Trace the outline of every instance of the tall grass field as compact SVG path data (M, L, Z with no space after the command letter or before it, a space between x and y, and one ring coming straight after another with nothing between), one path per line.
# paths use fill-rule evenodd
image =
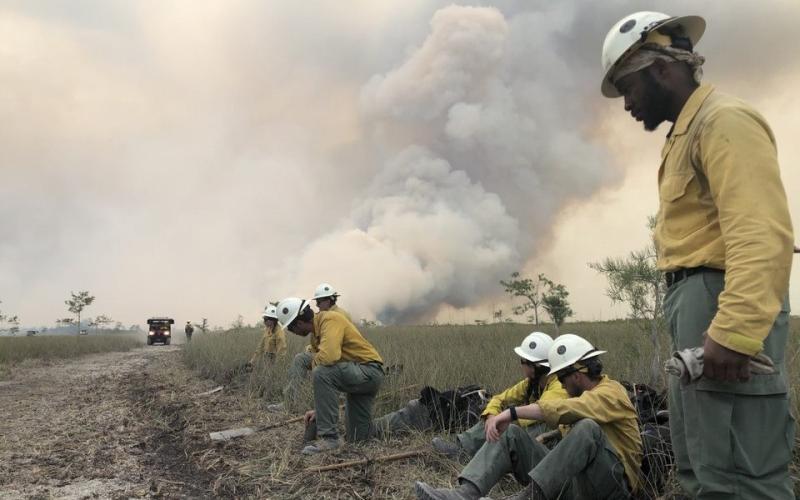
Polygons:
M380 416L401 407L425 385L446 389L469 384L479 384L496 393L521 379L519 359L512 350L527 334L535 329L556 336L551 325L496 324L477 326L407 326L363 328L361 333L376 346L387 366L397 365L398 369L386 378L376 401L375 416ZM276 403L282 399L281 391L286 382L287 370L293 356L305 347L307 339L287 333L288 353L273 363L259 362L250 374L241 369L242 364L248 361L262 333L260 327L196 336L183 352L185 363L201 375L221 383L241 385L246 398ZM563 326L560 333L574 333L585 337L600 349L608 351L601 359L606 373L618 381L649 382L653 349L650 340L632 321L621 321L572 323ZM800 318L792 318L790 338L786 358L794 415L800 414ZM796 489L800 489L800 458L796 450L793 467ZM662 361L669 355L669 340L665 334L660 340ZM312 407L310 388L307 383L306 402L308 408ZM662 390L666 383L665 374L655 385ZM800 427L798 429L795 450L800 449Z
M41 359L45 360L71 358L87 354L114 351L127 351L144 344L142 335L118 334L110 334L109 335L65 336L0 337L0 365L10 365L30 359Z

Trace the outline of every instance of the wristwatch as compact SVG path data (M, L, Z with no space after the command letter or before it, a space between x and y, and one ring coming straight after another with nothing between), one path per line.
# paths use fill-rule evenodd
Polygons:
M515 405L514 407L512 404L508 409L510 413L512 422L518 420L518 418Z

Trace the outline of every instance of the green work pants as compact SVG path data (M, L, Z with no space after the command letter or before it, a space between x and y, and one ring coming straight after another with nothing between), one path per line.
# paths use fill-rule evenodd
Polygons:
M576 423L560 443L551 450L530 437L526 431L515 425L509 426L497 443L485 442L458 478L472 482L480 491L485 496L502 476L510 471L521 484L528 484L532 479L549 499L626 499L630 497L623 466L597 423L587 418Z
M470 457L474 456L486 442L485 435L485 422L482 418L479 422L464 432L457 435L456 438L459 445ZM546 424L542 422L529 426L523 428L532 440L539 435L548 430Z
M353 362L342 361L328 366L317 366L312 370L317 429L318 436L325 438L338 438L339 399L338 392L346 393L345 419L346 427L346 440L352 442L364 440L370 437L371 412L375 397L383 380L383 370L381 365L377 363L360 364Z
M312 368L313 354L304 351L297 354L294 357L288 371L288 380L283 392L288 411L297 410L301 399L301 389L303 384Z
M419 399L414 399L401 409L374 420L370 429L371 437L388 437L394 435L398 435L414 431L425 431L433 428L433 423L430 417L428 408L421 404Z
M788 335L789 306L787 297L765 342L764 353L774 361L777 373L770 375L753 375L747 383L732 383L701 379L695 383L682 386L676 377L670 377L669 398L671 440L676 462L677 477L684 491L696 499L794 499L788 467L792 457L795 423L790 413L784 357ZM709 326L718 308L718 297L724 287L724 273L702 272L684 279L670 287L665 297L665 312L675 350L703 346L703 334Z

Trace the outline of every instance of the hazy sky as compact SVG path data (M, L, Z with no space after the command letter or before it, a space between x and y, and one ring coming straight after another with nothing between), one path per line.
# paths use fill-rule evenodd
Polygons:
M254 322L266 302L290 295L309 296L319 281L330 281L342 291L341 303L356 316L403 322L487 318L493 308L511 309L497 282L513 270L544 274L568 286L578 319L609 319L626 314L604 296L605 282L586 263L636 250L647 242L646 217L657 208L656 172L666 126L647 134L622 108L622 102L600 96L600 48L607 29L625 14L644 9L705 16L709 26L697 50L707 57L705 80L754 104L765 115L777 136L782 172L794 221L799 220L800 106L793 89L800 87L800 41L793 35L800 12L798 1L541 2L347 1L94 1L50 2L0 1L0 301L0 311L18 314L25 325L44 325L68 314L63 303L71 290L90 290L98 298L85 314L106 314L125 323L142 323L149 315L172 315L179 321L208 317L213 324L228 325L238 314ZM794 309L800 306L797 258L791 287Z

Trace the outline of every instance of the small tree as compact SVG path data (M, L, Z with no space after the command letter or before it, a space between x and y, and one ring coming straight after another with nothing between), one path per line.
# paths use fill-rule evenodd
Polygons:
M541 288L546 279L542 273L535 279L521 277L520 272L512 272L511 279L507 281L501 280L500 284L504 286L505 292L509 294L513 297L520 297L526 300L522 305L514 306L512 311L516 315L522 315L532 309L534 322L537 326L539 322L538 310L542 302Z
M231 323L231 328L237 332L244 328L244 320L243 315L239 314L234 322Z
M71 291L71 298L65 301L65 303L68 307L69 312L75 314L77 318L77 333L80 333L81 319L81 313L86 307L92 304L96 297L90 295L88 291L81 291L77 293Z
M493 311L493 320L494 322L498 322L502 321L503 310L502 309L498 309L498 310Z
M642 250L631 252L627 258L607 258L601 263L590 263L589 267L606 276L608 281L607 296L615 303L626 303L630 309L629 317L635 321L643 333L649 335L653 349L653 358L651 363L650 384L655 386L661 378L661 366L659 334L664 330L665 322L663 311L663 298L667 289L662 274L656 266L657 258L656 248L651 234L651 243ZM648 227L653 231L655 224L655 217L648 217Z
M570 306L568 299L569 293L563 284L557 284L540 274L540 278L545 286L545 289L542 295L542 306L553 322L556 330L556 336L560 331L560 327L566 319L574 314Z
M207 318L202 318L200 324L195 324L194 326L198 328L203 334L207 333L210 327Z
M6 321L9 325L8 331L12 335L16 335L19 331L19 319L17 315L6 317Z
M97 315L91 323L90 321L90 326L93 326L97 330L108 324L113 323L113 320L109 317L105 315Z
M68 327L68 326L73 324L75 319L71 318L61 318L63 319L58 319L56 320L56 324L63 327Z

